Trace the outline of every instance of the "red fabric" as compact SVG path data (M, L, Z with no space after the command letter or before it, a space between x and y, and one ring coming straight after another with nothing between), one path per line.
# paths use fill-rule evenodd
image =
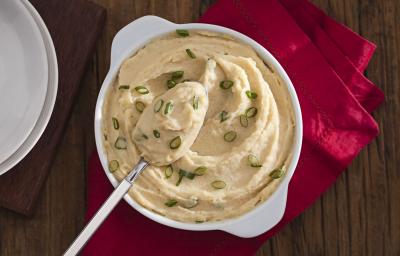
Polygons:
M383 93L362 74L370 59L375 48L373 44L358 36L347 28L328 17L317 8L305 0L272 0L264 1L244 0L240 1L220 0L209 9L199 21L225 26L243 33L254 39L270 51L284 67L292 81L297 92L302 110L304 126L304 138L299 164L290 183L286 210L283 219L271 230L255 238L249 239L238 238L220 231L200 232L193 232L174 229L156 223L139 214L124 202L120 203L100 228L85 248L83 255L253 255L263 243L314 202L337 178L365 145L369 143L378 133L378 126L369 113L375 109L383 100ZM88 184L88 207L87 218L91 217L113 190L103 171L96 152L90 162Z

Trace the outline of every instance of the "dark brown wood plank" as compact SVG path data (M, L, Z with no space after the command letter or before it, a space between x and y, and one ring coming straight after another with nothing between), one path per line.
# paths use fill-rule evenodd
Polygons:
M374 115L381 128L381 135L363 151L348 169L328 191L307 210L261 247L256 255L400 255L400 173L398 172L400 164L400 139L398 134L400 106L400 73L399 69L400 55L400 28L399 19L400 1L394 0L379 1L371 0L312 0L331 16L377 44L378 48L367 71L367 76L386 93L386 103ZM107 9L108 15L106 26L96 48L96 53L86 74L82 88L51 172L40 200L36 214L31 220L8 211L0 210L0 255L59 255L65 249L82 227L85 207L86 162L94 146L93 131L93 112L97 93L108 70L111 41L116 32L127 23L143 15L153 14L178 22L188 22L196 20L213 1L185 1L139 0L133 1L95 0L95 2Z

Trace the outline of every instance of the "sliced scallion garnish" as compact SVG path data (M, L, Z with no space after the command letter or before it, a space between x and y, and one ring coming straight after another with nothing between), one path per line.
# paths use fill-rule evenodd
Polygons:
M115 148L120 149L127 149L127 142L125 138L123 137L118 137L114 144Z
M174 73L173 71L171 78L172 80L176 80L182 78L184 74L184 71L175 71Z
M247 118L251 118L255 116L256 116L257 112L258 112L257 108L253 107L248 108L245 112L245 115Z
M224 181L220 180L216 180L212 182L211 185L213 188L218 189L222 189L226 187L226 183Z
M257 93L253 91L248 90L245 92L248 98L251 99L256 99L258 95L257 94Z
M153 134L155 138L160 138L160 132L157 130L153 130Z
M278 179L282 177L286 170L285 166L283 164L281 167L273 170L269 175L272 179Z
M165 106L164 113L166 115L170 113L172 111L173 107L173 103L171 102L167 102Z
M170 89L174 88L176 85L177 83L173 80L171 79L167 81L167 87Z
M195 96L193 96L192 105L194 110L197 110L199 105L199 98Z
M147 140L148 138L148 137L146 134L142 134L142 137Z
M140 94L145 95L143 94L148 94L149 92L149 90L144 86L139 86L135 87L135 90Z
M189 57L193 59L196 58L195 54L190 50L192 49L186 49L186 52Z
M119 122L117 118L113 117L112 120L114 129L118 130L119 128Z
M185 29L177 29L176 32L179 36L184 37L190 36L189 35L189 31Z
M137 111L141 113L143 112L145 108L145 104L144 103L140 101L136 101L135 103L135 107Z
M119 166L119 162L117 160L113 160L109 162L109 168L110 172L116 172L114 171L118 170Z
M171 177L173 173L173 169L172 165L168 165L165 169L164 171L165 175L165 176L167 179Z
M169 145L171 149L176 149L180 147L181 143L181 138L182 137L178 136L174 138L170 141Z
M203 166L199 166L201 167L198 167L194 170L194 174L198 176L201 176L205 174L207 170L207 167Z
M222 111L220 114L220 123L224 122L225 121L229 118L229 115L227 111Z
M228 142L231 142L235 140L237 136L237 133L234 131L230 131L224 134L224 140Z
M262 167L262 166L259 161L257 157L255 155L251 154L249 154L248 157L248 161L251 167L253 167L257 168Z
M195 223L199 224L205 222L201 220L196 220Z
M168 207L172 207L176 205L177 203L178 202L174 199L168 199L164 204Z
M119 89L121 89L119 90L124 89L125 90L130 88L130 86L128 85L122 85L117 88Z
M244 114L240 115L239 120L240 118L240 123L242 127L248 127L248 117L247 119L246 115L242 115Z
M160 111L164 103L165 102L161 99L160 99L155 103L154 108L154 112L156 113Z
M233 81L229 80L225 80L221 81L219 85L220 87L221 88L226 90L227 89L231 88L233 85L234 84Z
M177 181L176 186L179 186L184 176L185 177L189 179L192 180L194 179L196 175L193 173L186 171L182 169L180 169L179 172L179 177Z

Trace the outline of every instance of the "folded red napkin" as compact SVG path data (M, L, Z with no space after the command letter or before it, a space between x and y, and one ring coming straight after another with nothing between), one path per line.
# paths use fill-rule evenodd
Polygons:
M375 46L327 16L306 0L270 0L266 1L236 0L220 0L203 15L199 22L221 25L242 32L257 41L271 52L285 68L296 89L302 110L304 126L304 139L299 164L290 183L286 210L283 219L271 230L255 238L249 239L238 238L220 231L194 232L180 230L167 227L154 222L141 215L124 202L119 204L100 228L85 248L84 255L142 255L245 255L254 254L263 243L314 202L336 179L355 157L361 149L378 134L378 126L369 113L375 109L383 100L383 93L362 75L373 53ZM91 217L113 190L104 174L96 152L90 162L88 182L88 207L87 218Z

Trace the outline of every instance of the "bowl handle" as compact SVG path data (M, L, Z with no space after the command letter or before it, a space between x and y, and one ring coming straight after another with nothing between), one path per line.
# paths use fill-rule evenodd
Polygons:
M120 59L125 53L131 49L135 48L138 41L147 41L152 38L156 34L163 32L167 32L171 30L176 24L173 23L159 17L155 16L148 15L135 20L124 27L116 34L112 42L111 51L111 56L110 69L113 69Z
M257 209L256 208L256 212L251 212L246 218L235 224L222 228L221 230L237 236L245 238L249 238L254 237L260 235L269 230L277 224L282 218L285 211L287 196L288 184L281 184L285 186L285 187L275 192L272 197L269 198L268 201L269 206Z

